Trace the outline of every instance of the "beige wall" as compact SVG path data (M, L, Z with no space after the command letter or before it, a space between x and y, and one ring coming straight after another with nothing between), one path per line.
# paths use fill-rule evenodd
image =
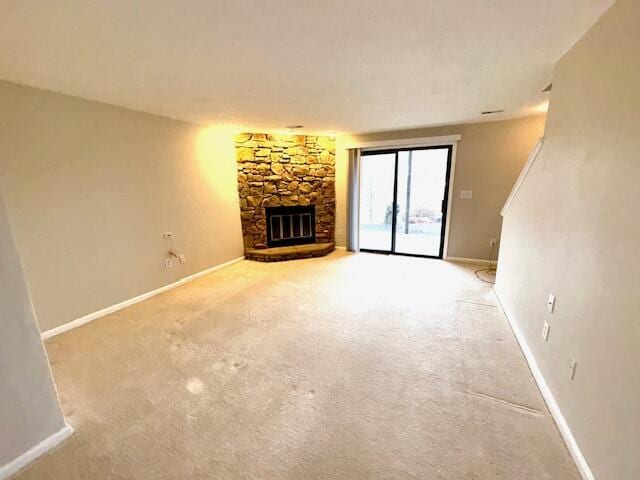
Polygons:
M635 0L619 0L559 63L556 70L543 149L505 217L496 289L507 312L522 331L552 392L597 480L634 480L640 477L640 219L638 195L640 176L640 4ZM551 315L545 310L549 292L557 296L555 312ZM575 381L569 379L569 364L572 357L578 361ZM551 322L549 341L540 338L544 320Z
M386 132L347 137L339 137L336 142L336 173L337 217L336 244L344 246L346 241L346 202L347 156L344 146L348 144L363 141L391 140L459 134L463 137L458 144L451 210L451 219L448 256L489 259L489 240L493 238L500 239L501 218L499 213L520 171L539 137L543 135L545 119L542 115L512 120L400 131ZM473 190L473 199L460 199L460 190Z
M5 208L3 197L0 192L0 323L2 330L0 337L0 476L2 476L2 467L53 434L59 431L65 426L59 406L42 342L39 333L19 257L15 247Z
M47 330L106 307L173 282L183 277L238 257L243 253L236 185L236 171L233 132L222 129L210 129L151 115L0 81L0 180L41 330ZM161 237L164 231L173 231L175 249L187 256L187 262L165 270L164 260L171 244Z

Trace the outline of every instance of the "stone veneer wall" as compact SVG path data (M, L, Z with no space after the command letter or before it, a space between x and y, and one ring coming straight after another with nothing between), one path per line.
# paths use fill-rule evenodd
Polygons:
M334 241L335 219L335 143L333 138L320 136L286 135L277 135L244 133L236 136L236 154L238 170L238 181L242 226L245 250L255 248L267 248L265 206L279 206L316 205L316 239L317 243Z

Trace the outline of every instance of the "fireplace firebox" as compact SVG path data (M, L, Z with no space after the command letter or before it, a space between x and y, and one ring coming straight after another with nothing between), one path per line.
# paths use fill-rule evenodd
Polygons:
M291 206L265 207L267 230L267 241L268 247L289 246L294 245L316 243L315 226L315 205L309 205L307 206Z

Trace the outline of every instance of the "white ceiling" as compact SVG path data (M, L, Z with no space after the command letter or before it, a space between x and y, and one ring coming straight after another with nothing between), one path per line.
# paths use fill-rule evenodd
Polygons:
M546 96L540 92L551 80L554 63L567 51L614 1L610 0L129 0L0 0L0 78L7 80L201 124L231 124L253 129L282 129L285 125L304 124L306 131L363 132L479 120L481 110L505 108L506 113L492 118L505 118L529 114Z

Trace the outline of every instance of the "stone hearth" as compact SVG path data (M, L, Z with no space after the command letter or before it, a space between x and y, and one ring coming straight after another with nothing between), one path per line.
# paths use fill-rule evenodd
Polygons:
M316 243L312 244L300 245L293 246L266 248L267 249L248 249L245 253L245 257L250 260L266 262L271 262L309 258L324 256L333 251L335 247L333 243Z
M236 136L236 153L238 172L238 185L245 252L268 248L265 207L315 205L315 235L317 244L323 244L324 248L298 249L308 257L312 251L315 254L326 254L333 249L335 222L335 142L331 137L294 135L279 135L244 133ZM289 253L296 253L295 247Z

